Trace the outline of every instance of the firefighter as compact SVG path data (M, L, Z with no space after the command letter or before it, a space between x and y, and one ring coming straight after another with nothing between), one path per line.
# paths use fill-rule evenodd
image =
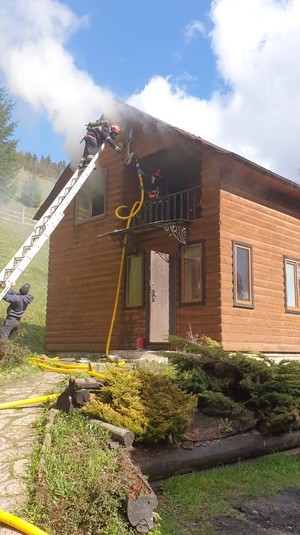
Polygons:
M160 169L157 169L152 173L150 181L151 185L151 190L152 191L148 192L149 198L149 199L154 200L156 200L165 195L167 195L167 190L165 182L162 173Z
M78 166L80 170L81 169L85 168L90 162L98 151L101 145L106 142L119 153L123 150L114 142L114 140L120 132L122 130L118 124L113 124L110 126L109 122L105 119L100 119L94 122L89 122L87 126L87 132L83 139L85 143L85 146L83 154Z
M3 298L9 305L7 312L6 318L3 325L0 330L0 338L7 339L12 339L16 332L19 327L20 322L29 304L33 301L34 297L28 293L30 288L30 284L26 283L19 289L19 293L11 288Z

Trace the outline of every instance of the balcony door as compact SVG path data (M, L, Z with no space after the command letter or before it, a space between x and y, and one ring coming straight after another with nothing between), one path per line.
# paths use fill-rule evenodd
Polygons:
M149 335L149 339L150 343L155 343L162 342L167 343L170 331L170 300L169 296L170 264L170 259L168 254L155 251L151 251L150 258L150 273L149 288L150 292L149 301L150 314Z

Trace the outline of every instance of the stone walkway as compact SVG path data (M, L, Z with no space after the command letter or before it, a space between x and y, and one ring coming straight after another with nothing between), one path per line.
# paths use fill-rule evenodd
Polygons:
M10 513L14 514L26 499L26 489L25 474L36 439L36 431L33 427L33 423L42 415L42 403L17 408L0 410L0 509ZM0 403L39 397L51 393L57 393L56 385L67 377L61 373L44 372L42 373L34 373L28 376L16 379L0 387ZM0 523L0 535L16 534L21 532L9 528L6 524Z

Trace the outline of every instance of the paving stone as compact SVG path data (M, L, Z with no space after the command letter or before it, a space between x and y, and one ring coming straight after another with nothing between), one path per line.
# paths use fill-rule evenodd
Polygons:
M32 424L42 415L42 403L15 408L0 410L0 509L13 514L18 510L26 499L26 469L37 438L37 433ZM68 376L50 372L38 373L25 377L16 379L9 383L0 387L0 403L15 401L47 395L50 391L55 392L55 386L65 378L67 384ZM20 532L0 523L0 535L16 534Z

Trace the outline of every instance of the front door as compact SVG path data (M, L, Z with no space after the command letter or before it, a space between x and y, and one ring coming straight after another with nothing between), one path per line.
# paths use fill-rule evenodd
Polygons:
M150 294L149 298L150 306L150 315L149 338L150 343L164 342L168 342L169 332L170 332L169 307L169 255L165 253L161 253L156 251L151 251L150 262Z

